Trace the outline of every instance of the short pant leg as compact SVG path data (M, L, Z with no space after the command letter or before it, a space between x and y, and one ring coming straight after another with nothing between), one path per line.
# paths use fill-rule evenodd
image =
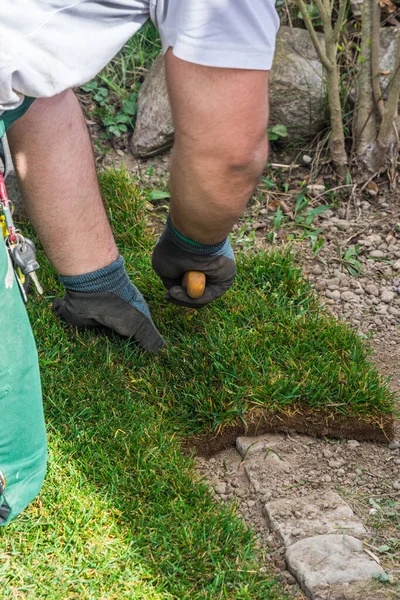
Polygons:
M158 28L161 36L164 53L169 47L173 47L173 54L183 60L197 64L214 67L267 70L271 68L275 45L275 37L280 24L273 0L151 0L150 9L151 17Z
M30 106L31 106L35 99L29 97L25 97L21 105L17 108L12 110L8 110L4 112L0 115L0 139L2 138L13 122L22 117L28 110Z
M23 510L40 491L46 471L47 449L40 380L37 353L31 327L13 270L6 251L3 240L0 236L0 350L1 354L0 365L0 470L6 481L6 486L0 497L0 525L6 524Z
M129 38L133 36L149 17L149 0L40 0L1 0L0 39L0 112L17 108L25 96L39 98L52 97L68 89L82 85L97 75L110 60L114 57Z

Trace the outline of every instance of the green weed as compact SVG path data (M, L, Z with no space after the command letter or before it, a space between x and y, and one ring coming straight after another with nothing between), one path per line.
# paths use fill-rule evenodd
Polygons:
M143 27L141 31L128 41L120 52L104 69L96 78L81 87L82 91L91 94L94 106L89 116L100 121L104 127L106 138L116 138L133 129L137 110L137 101L139 90L145 74L160 51L161 46L158 34L154 26L149 22Z
M350 275L357 277L362 274L362 266L360 262L357 258L359 254L360 247L357 245L344 249L338 246L338 254L339 258L338 261L343 265Z

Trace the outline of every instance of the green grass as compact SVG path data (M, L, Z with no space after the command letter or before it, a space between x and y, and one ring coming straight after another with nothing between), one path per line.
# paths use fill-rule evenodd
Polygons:
M273 600L283 598L271 575L259 570L264 564L258 555L253 536L236 515L234 506L222 507L213 501L205 485L195 479L192 459L182 453L181 440L192 433L215 430L262 407L289 412L304 406L315 409L365 417L391 414L393 399L373 366L368 363L364 343L352 331L321 313L317 302L288 252L240 256L238 283L223 299L198 313L166 304L162 286L150 268L150 252L155 239L145 225L146 196L138 191L125 172L111 171L101 174L101 182L121 251L125 256L130 274L149 300L155 321L170 345L155 357L144 354L131 342L92 331L77 332L58 323L50 311L50 296L40 299L31 294L29 310L39 350L50 451L49 472L41 495L22 516L0 533L1 543L0 579L6 598L97 598ZM52 270L43 257L41 279L46 291L61 293Z
M39 351L50 454L49 469L42 493L23 514L0 533L1 544L0 577L3 597L17 598L164 599L200 599L277 600L283 598L272 575L259 568L266 566L258 553L253 535L236 515L235 506L222 507L214 502L205 484L196 480L192 459L182 453L179 437L187 428L168 400L163 403L159 377L162 369L177 368L179 348L167 350L164 357L145 356L131 343L116 336L108 337L97 332L76 332L65 327L54 318L50 309L51 297L37 298L34 293L30 296L29 311ZM153 300L163 303L161 287L148 266L150 238L144 229L143 196L138 195L125 174L111 173L102 177L121 248L125 253L134 278L142 277L141 286ZM57 283L51 268L42 255L41 279L46 290L56 293ZM176 317L178 330L192 316L177 310ZM171 323L174 309L167 307L164 331Z
M155 240L144 227L143 198L137 196L126 174L109 172L101 176L104 191L112 206L110 213L119 242L128 263L131 277L140 284L151 304L155 321L169 343L169 348L154 359L139 353L135 358L135 367L145 376L134 388L134 394L146 401L149 381L163 411L184 423L188 433L196 433L207 428L214 430L239 418L243 418L248 410L255 407L267 407L273 410L293 411L298 408L309 408L353 417L368 418L393 413L393 396L375 368L368 360L369 348L352 329L323 313L316 298L289 251L239 255L237 284L222 300L201 311L189 311L168 305L163 300L163 288L150 267L149 255ZM132 215L132 202L136 219Z

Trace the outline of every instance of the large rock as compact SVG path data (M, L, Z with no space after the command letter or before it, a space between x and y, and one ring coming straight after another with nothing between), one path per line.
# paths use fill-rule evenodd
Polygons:
M306 30L297 28L281 27L278 33L274 61L270 79L270 125L282 124L287 126L291 137L312 135L319 131L325 123L325 94L322 67ZM131 143L131 150L135 156L144 157L150 156L162 151L172 144L174 132L166 84L163 58L159 57L152 66L139 93L137 120Z
M270 77L269 87L270 101L270 126L277 124L283 124L287 126L290 137L299 137L312 135L320 131L326 120L325 88L324 83L323 69L307 31L299 28L281 27L277 38L273 65ZM319 40L323 44L322 35Z
M381 79L380 77L382 91L387 98L388 88L388 84L393 73L392 72L394 67L396 51L400 36L400 27L382 27L380 34L380 65Z
M172 145L174 134L171 111L167 90L165 74L165 68L163 56L159 56L154 62L142 86L139 94L136 124L133 136L131 142L131 151L135 156L144 157L151 156L160 152L166 149Z

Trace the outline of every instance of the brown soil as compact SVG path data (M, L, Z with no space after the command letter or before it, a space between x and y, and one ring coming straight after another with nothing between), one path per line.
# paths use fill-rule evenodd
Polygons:
M188 440L188 447L194 449L198 456L209 457L233 445L237 437L245 435L251 437L270 432L299 433L321 437L326 437L386 443L394 438L394 423L392 417L384 417L377 423L339 415L326 415L309 411L298 410L295 414L290 415L282 413L268 413L260 410L251 412L246 423L241 422L237 424L224 427L218 434L206 433Z

